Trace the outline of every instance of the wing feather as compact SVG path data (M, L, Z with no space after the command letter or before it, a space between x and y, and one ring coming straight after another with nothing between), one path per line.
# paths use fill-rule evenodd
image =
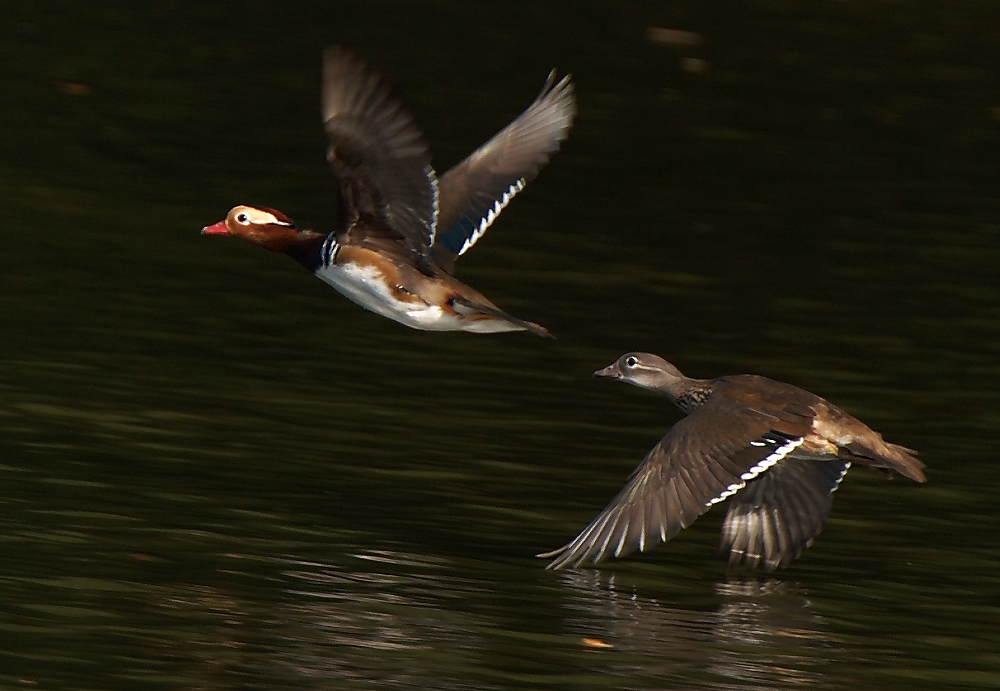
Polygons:
M787 451L801 443L801 439L770 433L775 417L761 411L748 409L743 403L732 399L712 397L700 408L674 425L635 471L617 497L575 538L559 549L539 556L554 558L547 568L558 569L587 562L596 563L606 556L609 544L615 546L616 557L627 554L640 548L639 533L630 534L627 528L635 522L655 515L660 529L643 535L642 547L648 549L671 538L691 523L721 497L727 496L747 484L740 476L775 454L783 458ZM713 444L705 445L704 439L713 439ZM751 444L763 439L765 444Z
M751 482L731 500L724 523L720 543L720 551L728 551L730 564L743 563L751 568L761 565L767 570L785 566L803 553L822 530L832 504L832 495L850 464L841 460L820 460L790 457L784 459L771 470Z
M340 214L344 227L340 242L361 243L366 235L395 239L410 253L425 257L434 241L438 211L438 182L431 164L423 136L410 115L394 95L387 79L355 55L341 48L331 48L323 52L322 113L325 130L329 139L328 158L340 183Z
M521 115L460 163L446 172L440 179L440 196L441 204L439 230L432 251L435 261L450 273L454 270L454 260L473 246L482 236L510 201L534 178L567 136L576 111L573 85L568 75L556 83L554 70L549 76L539 96Z

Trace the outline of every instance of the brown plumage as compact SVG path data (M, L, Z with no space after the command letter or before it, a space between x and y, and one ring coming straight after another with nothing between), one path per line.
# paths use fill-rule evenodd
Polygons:
M689 378L659 356L639 352L626 354L594 376L618 379L665 395L688 415L669 430L630 477L622 491L583 532L560 549L538 556L553 559L547 568L558 569L648 549L674 536L715 504L731 497L719 548L729 552L729 562L772 569L789 564L807 548L822 529L835 490L851 463L859 463L925 483L924 467L910 449L884 441L879 433L820 397L792 385L755 375L726 376L707 380Z
M536 176L567 135L575 114L574 88L568 76L556 81L551 73L537 98L520 116L439 179L433 169L423 135L382 74L349 51L332 47L323 54L322 117L329 144L326 155L338 180L340 192L337 229L327 235L299 229L286 215L265 207L242 205L233 208L224 220L203 229L204 234L228 235L293 257L315 275L364 308L413 328L428 330L458 330L485 333L522 330L551 337L543 326L508 315L480 293L453 277L456 258L474 246L511 200Z

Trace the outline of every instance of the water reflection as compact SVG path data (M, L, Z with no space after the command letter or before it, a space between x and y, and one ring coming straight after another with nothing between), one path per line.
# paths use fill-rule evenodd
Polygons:
M468 679L461 678L475 667L477 654L488 647L476 629L486 624L473 616L452 610L447 604L470 594L473 584L457 582L443 560L379 550L354 554L350 563L341 566L293 560L283 574L288 580L288 600L274 614L282 623L278 635L284 642L275 659L290 675L316 689L341 688L347 683L367 688L438 689L468 688ZM479 683L476 688L493 688Z
M267 684L248 673L259 666L254 659L257 646L253 645L256 632L254 617L249 603L240 600L237 593L213 587L188 584L173 584L157 591L152 614L158 623L156 634L151 631L141 634L140 658L118 671L125 678L165 681L169 679L184 679L191 689L267 688Z
M717 607L709 611L680 607L663 598L643 595L636 583L622 585L618 576L597 571L583 571L566 574L564 583L568 591L565 624L567 630L588 641L599 640L616 651L606 671L625 677L699 679L707 688L754 689L776 685L785 687L824 686L823 667L831 661L828 655L832 639L820 617L810 609L809 600L799 585L774 579L731 579L715 584Z
M745 682L748 688L774 683L792 686L816 686L823 682L823 670L818 668L832 661L824 655L832 641L820 617L811 610L807 596L797 584L773 579L738 581L732 580L717 584L716 591L725 600L716 613L713 636L721 646L718 659L711 668L726 676Z

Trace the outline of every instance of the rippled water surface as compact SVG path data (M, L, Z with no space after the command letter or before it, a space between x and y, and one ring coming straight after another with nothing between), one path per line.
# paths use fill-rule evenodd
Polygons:
M1000 591L995 451L1000 371L1000 7L984 2L679 2L670 3L336 3L12 4L0 50L0 182L5 263L0 280L0 688L602 689L989 688L1000 686ZM521 111L553 66L575 75L580 114L567 144L459 266L458 275L514 314L546 325L559 337L417 333L361 310L281 256L197 232L241 201L280 208L304 226L330 229L337 201L318 116L319 50L334 42L349 45L389 72L428 136L438 169L447 169ZM603 506L678 415L663 399L588 376L632 348L657 351L695 377L751 371L798 384L838 403L899 443L918 448L929 467L926 486L854 470L839 489L827 528L804 557L775 575L730 570L715 553L721 512L715 509L665 547L599 568L552 574L533 554L565 543Z

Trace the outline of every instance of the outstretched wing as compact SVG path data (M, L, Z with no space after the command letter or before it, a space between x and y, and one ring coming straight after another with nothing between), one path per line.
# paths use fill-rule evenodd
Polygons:
M609 556L621 557L637 550L643 551L670 539L714 505L740 491L749 482L771 468L800 444L808 429L806 420L795 422L781 419L731 398L712 395L705 404L674 425L634 472L623 490L577 537L559 549L539 556L555 558L547 567L554 570L587 562L595 563Z
M743 563L752 569L760 565L768 571L787 565L802 554L822 530L832 503L832 495L850 467L850 462L839 460L816 460L791 457L783 460L768 472L749 482L744 490L735 495L730 502L721 533L719 551L729 551L729 565Z
M539 96L519 117L463 161L445 173L440 180L440 208L439 231L432 251L435 261L449 272L453 271L455 259L473 246L512 199L533 179L566 137L576 111L572 84L568 75L556 83L554 70L549 76Z
M339 181L341 216L345 223L343 230L353 242L358 242L368 235L395 240L410 252L425 256L434 242L437 216L438 192L436 174L431 166L424 138L409 114L395 97L386 78L353 54L341 48L330 48L323 53L322 110L324 126L330 142L327 156Z

